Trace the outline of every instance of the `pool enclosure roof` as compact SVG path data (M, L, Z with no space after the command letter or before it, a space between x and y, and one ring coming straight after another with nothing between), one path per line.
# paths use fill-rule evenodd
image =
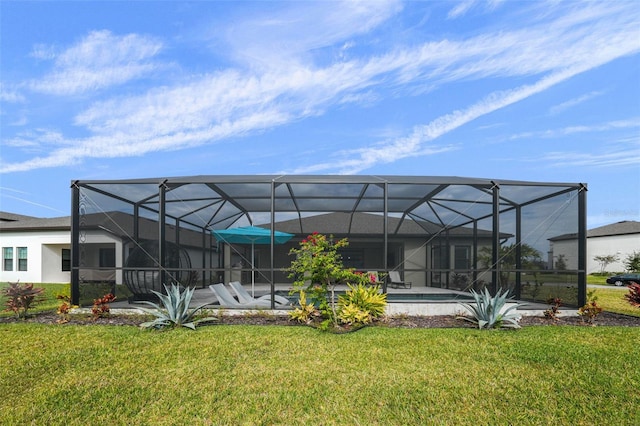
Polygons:
M156 214L162 210L163 215L174 220L182 226L210 230L294 220L300 221L299 233L307 232L302 226L303 218L329 213L346 213L354 217L361 213L373 213L395 218L399 226L406 220L422 223L432 223L444 228L454 228L492 217L496 209L501 213L542 201L586 187L578 183L556 183L456 177L363 175L203 175L197 176L99 181L95 180L74 181L72 186L88 189L96 196L107 196L98 202L104 212L120 210L117 204L124 202L139 209L141 216ZM393 234L395 229L389 228L389 234Z

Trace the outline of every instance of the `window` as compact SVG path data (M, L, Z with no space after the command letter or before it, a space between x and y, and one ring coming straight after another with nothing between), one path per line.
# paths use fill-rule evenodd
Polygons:
M71 269L71 253L70 249L62 249L61 257L62 261L61 270L64 271L70 271Z
M115 248L100 248L99 253L99 267L115 267L116 262L115 261Z
M470 269L471 263L470 253L471 253L471 246L455 246L454 263L454 269L459 270L465 270Z
M13 271L13 247L3 247L3 270L6 271Z
M18 265L17 270L20 271L27 271L27 247L17 247L17 255Z

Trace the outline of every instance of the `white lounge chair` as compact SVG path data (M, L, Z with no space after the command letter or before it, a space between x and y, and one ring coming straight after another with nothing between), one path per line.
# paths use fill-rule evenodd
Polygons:
M388 275L389 279L389 287L396 288L401 288L399 287L407 288L411 288L412 286L412 282L404 281L401 280L400 275L398 271L389 271Z
M271 294L263 295L256 298L251 295L244 287L239 281L233 281L228 284L236 294L240 303L254 303L257 301L267 300L270 305L271 299ZM275 302L276 307L281 306L285 306L291 304L290 300L285 297L275 294Z
M271 302L268 300L256 300L250 303L241 303L236 300L229 291L224 285L223 283L209 285L209 287L213 292L216 296L221 307L231 308L250 309L267 309L271 307Z

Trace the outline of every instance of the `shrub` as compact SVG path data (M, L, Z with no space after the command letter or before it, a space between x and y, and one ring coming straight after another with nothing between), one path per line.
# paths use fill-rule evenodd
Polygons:
M345 284L370 283L376 276L358 273L353 269L344 267L338 250L348 246L348 240L344 238L334 242L333 238L314 232L300 242L299 248L292 248L288 254L294 257L289 267L285 269L289 277L294 279L292 293L304 291L318 311L321 318L320 329L327 330L330 325L334 328L338 328L340 324L335 292L335 286L340 283Z
M146 328L154 328L161 329L167 327L186 327L195 331L197 324L206 321L212 321L218 319L214 317L207 317L195 319L196 313L202 309L207 304L203 304L192 310L189 310L189 305L191 301L195 288L187 288L181 293L179 285L171 284L171 288L167 288L164 284L166 295L153 290L152 291L160 300L162 307L155 303L147 301L142 302L154 307L155 309L140 308L144 311L156 317L155 320L143 323L139 327Z
M551 298L547 300L547 303L551 305L550 308L544 311L544 316L549 319L556 321L558 318L557 316L559 312L559 309L562 304L562 299L560 298Z
M596 300L591 300L583 306L578 309L578 313L583 319L585 321L589 324L593 325L597 316L603 311L603 308L597 304Z
M384 315L386 304L386 294L380 293L379 286L371 286L358 283L356 287L349 284L349 288L344 295L339 296L338 304L339 308L339 318L342 323L351 324L368 324Z
M43 288L34 288L32 284L26 284L20 285L19 282L9 282L7 287L2 289L2 294L7 298L6 303L7 308L6 310L14 312L18 318L25 318L29 309L34 305L42 301Z
M69 315L72 308L77 307L71 303L71 299L69 295L63 294L56 295L56 299L61 300L61 304L57 307L56 313L61 317L58 321L58 323L65 323L69 321Z
M629 293L625 295L625 299L633 306L640 308L640 284L635 282L633 282L628 286L629 292Z
M299 307L296 307L289 315L291 319L302 323L309 324L313 321L313 318L319 316L320 314L319 312L312 303L308 303L306 299L306 294L304 290L300 290L299 295Z
M471 292L475 300L475 304L464 303L460 304L472 314L471 318L464 316L458 317L476 324L481 329L502 328L520 328L519 321L520 315L511 311L517 308L518 305L503 309L509 292L508 288L503 294L501 287L493 298L486 287L482 293L476 293L473 289Z
M625 267L628 271L635 272L640 272L640 251L635 251L632 253L627 255L624 262Z
M94 300L92 308L92 316L93 320L97 320L99 318L106 316L110 313L110 307L109 303L113 302L117 298L113 294L109 293L102 297Z

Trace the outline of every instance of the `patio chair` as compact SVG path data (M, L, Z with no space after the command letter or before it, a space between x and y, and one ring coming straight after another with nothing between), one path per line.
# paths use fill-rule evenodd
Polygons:
M244 303L238 302L224 285L223 283L209 285L209 287L216 296L221 307L229 308L252 309L267 309L271 307L271 302L268 300L256 300L250 303Z
M398 271L389 271L388 275L389 279L389 284L388 282L389 287L396 288L411 288L412 286L412 282L406 281L401 280L400 275Z
M259 297L255 298L249 293L239 281L233 281L228 284L236 294L240 303L255 303L256 301L260 301L267 300L270 305L271 299L271 294L263 295ZM275 294L275 302L276 307L281 306L285 306L291 304L290 300L285 297Z

